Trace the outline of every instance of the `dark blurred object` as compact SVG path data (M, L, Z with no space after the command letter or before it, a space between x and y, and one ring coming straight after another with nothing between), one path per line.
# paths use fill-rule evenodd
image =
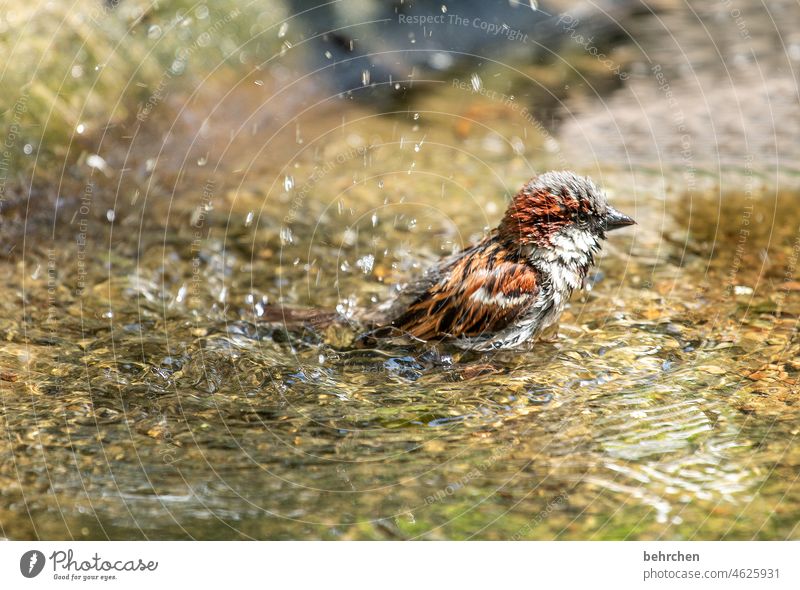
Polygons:
M335 92L361 99L384 101L403 101L411 91L443 77L445 73L478 66L486 62L516 63L552 59L560 44L577 33L586 36L600 51L609 48L625 34L618 23L619 16L635 9L633 0L611 0L595 5L580 4L567 12L560 12L556 4L502 0L462 0L455 2L424 0L365 1L354 3L328 3L321 0L289 0L293 27L300 27L299 36L307 40L307 49L313 71ZM354 14L353 6L363 9Z

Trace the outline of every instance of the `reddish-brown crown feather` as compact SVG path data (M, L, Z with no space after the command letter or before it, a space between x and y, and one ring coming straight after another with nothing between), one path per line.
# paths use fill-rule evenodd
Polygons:
M549 244L549 238L561 228L570 223L576 213L588 210L588 206L563 188L558 195L545 188L538 188L531 190L527 184L514 198L508 208L498 228L500 236L510 239L521 245L545 246Z

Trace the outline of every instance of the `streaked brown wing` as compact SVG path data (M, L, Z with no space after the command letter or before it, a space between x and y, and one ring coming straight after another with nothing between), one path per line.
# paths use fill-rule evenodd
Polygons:
M444 338L473 337L501 330L533 304L538 290L536 270L524 263L503 260L498 248L492 243L488 248L476 248L466 256L457 260L441 280L431 286L410 305L405 311L392 321L391 325L411 335L424 340L432 340Z

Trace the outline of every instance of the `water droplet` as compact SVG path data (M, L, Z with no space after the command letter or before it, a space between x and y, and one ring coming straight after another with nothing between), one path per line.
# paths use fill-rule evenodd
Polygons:
M115 219L115 212L113 209L109 209L106 213L106 217L108 221L113 223Z
M374 264L374 255L371 254L363 256L356 261L356 266L362 270L363 274L368 274L372 271Z
M325 51L324 56L328 59L332 59L332 53L329 51Z
M86 128L84 124L80 123L81 124L78 124L76 128L76 132L79 134L83 134L84 133Z
M105 319L109 319L113 318L114 314L112 310L108 310L102 314L102 317Z
M73 78L78 78L82 77L84 71L82 66L80 65L74 65L71 70L71 74Z
M378 182L378 187L379 189L383 189L384 185L384 180L382 179L381 178Z
M288 192L292 190L294 186L294 180L292 176L288 175L286 175L284 181L284 189L287 193Z
M451 67L454 61L450 54L443 52L435 52L430 56L429 61L430 65L435 69L440 70L446 70Z
M345 245L351 246L355 244L357 240L358 234L353 228L349 228L344 231L343 237L343 241Z
M280 231L280 238L282 245L290 244L293 243L294 239L293 233L290 228L286 227L282 227Z
M108 167L106 162L103 158L95 154L89 155L86 160L86 164L91 168L96 169L103 171Z
M288 22L283 22L279 28L278 33L278 38L281 39L285 37L289 27Z
M198 19L203 20L209 17L209 9L204 5L199 5L195 11L195 15Z
M441 7L442 14L443 13L447 13L447 6L443 4Z
M162 30L160 26L156 25L151 25L148 29L147 35L149 39L157 39L162 35Z
M413 118L415 121L420 119L420 114L418 113L414 113Z
M208 162L208 158L206 154L205 156L200 157L197 161L197 166L201 167L205 166Z
M347 136L346 141L349 146L354 147L360 147L364 145L364 141L363 137L355 133L352 133Z
M30 144L25 144L23 148L23 150L24 154L29 155L31 155L33 151L33 146Z
M252 224L254 219L254 213L255 212L252 211L248 212L246 218L244 222L244 226L249 228Z
M477 73L473 73L471 77L471 83L474 91L477 92L482 88L482 81L480 77Z
M346 299L339 302L336 306L336 310L339 314L348 319L352 317L355 311L356 306L357 302L354 296L351 295Z
M378 223L378 217L376 213L372 213L374 214L371 216L372 227L376 227Z
M366 69L362 71L362 85L367 87L370 83L370 74L369 70Z
M538 9L538 0L529 0L529 4L531 9L535 11L539 10Z

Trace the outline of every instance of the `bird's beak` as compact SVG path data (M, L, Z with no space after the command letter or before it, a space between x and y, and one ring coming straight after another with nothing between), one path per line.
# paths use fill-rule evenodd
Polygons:
M609 205L607 208L607 213L604 222L604 230L609 231L631 225L636 224L636 222L630 217L624 214Z

